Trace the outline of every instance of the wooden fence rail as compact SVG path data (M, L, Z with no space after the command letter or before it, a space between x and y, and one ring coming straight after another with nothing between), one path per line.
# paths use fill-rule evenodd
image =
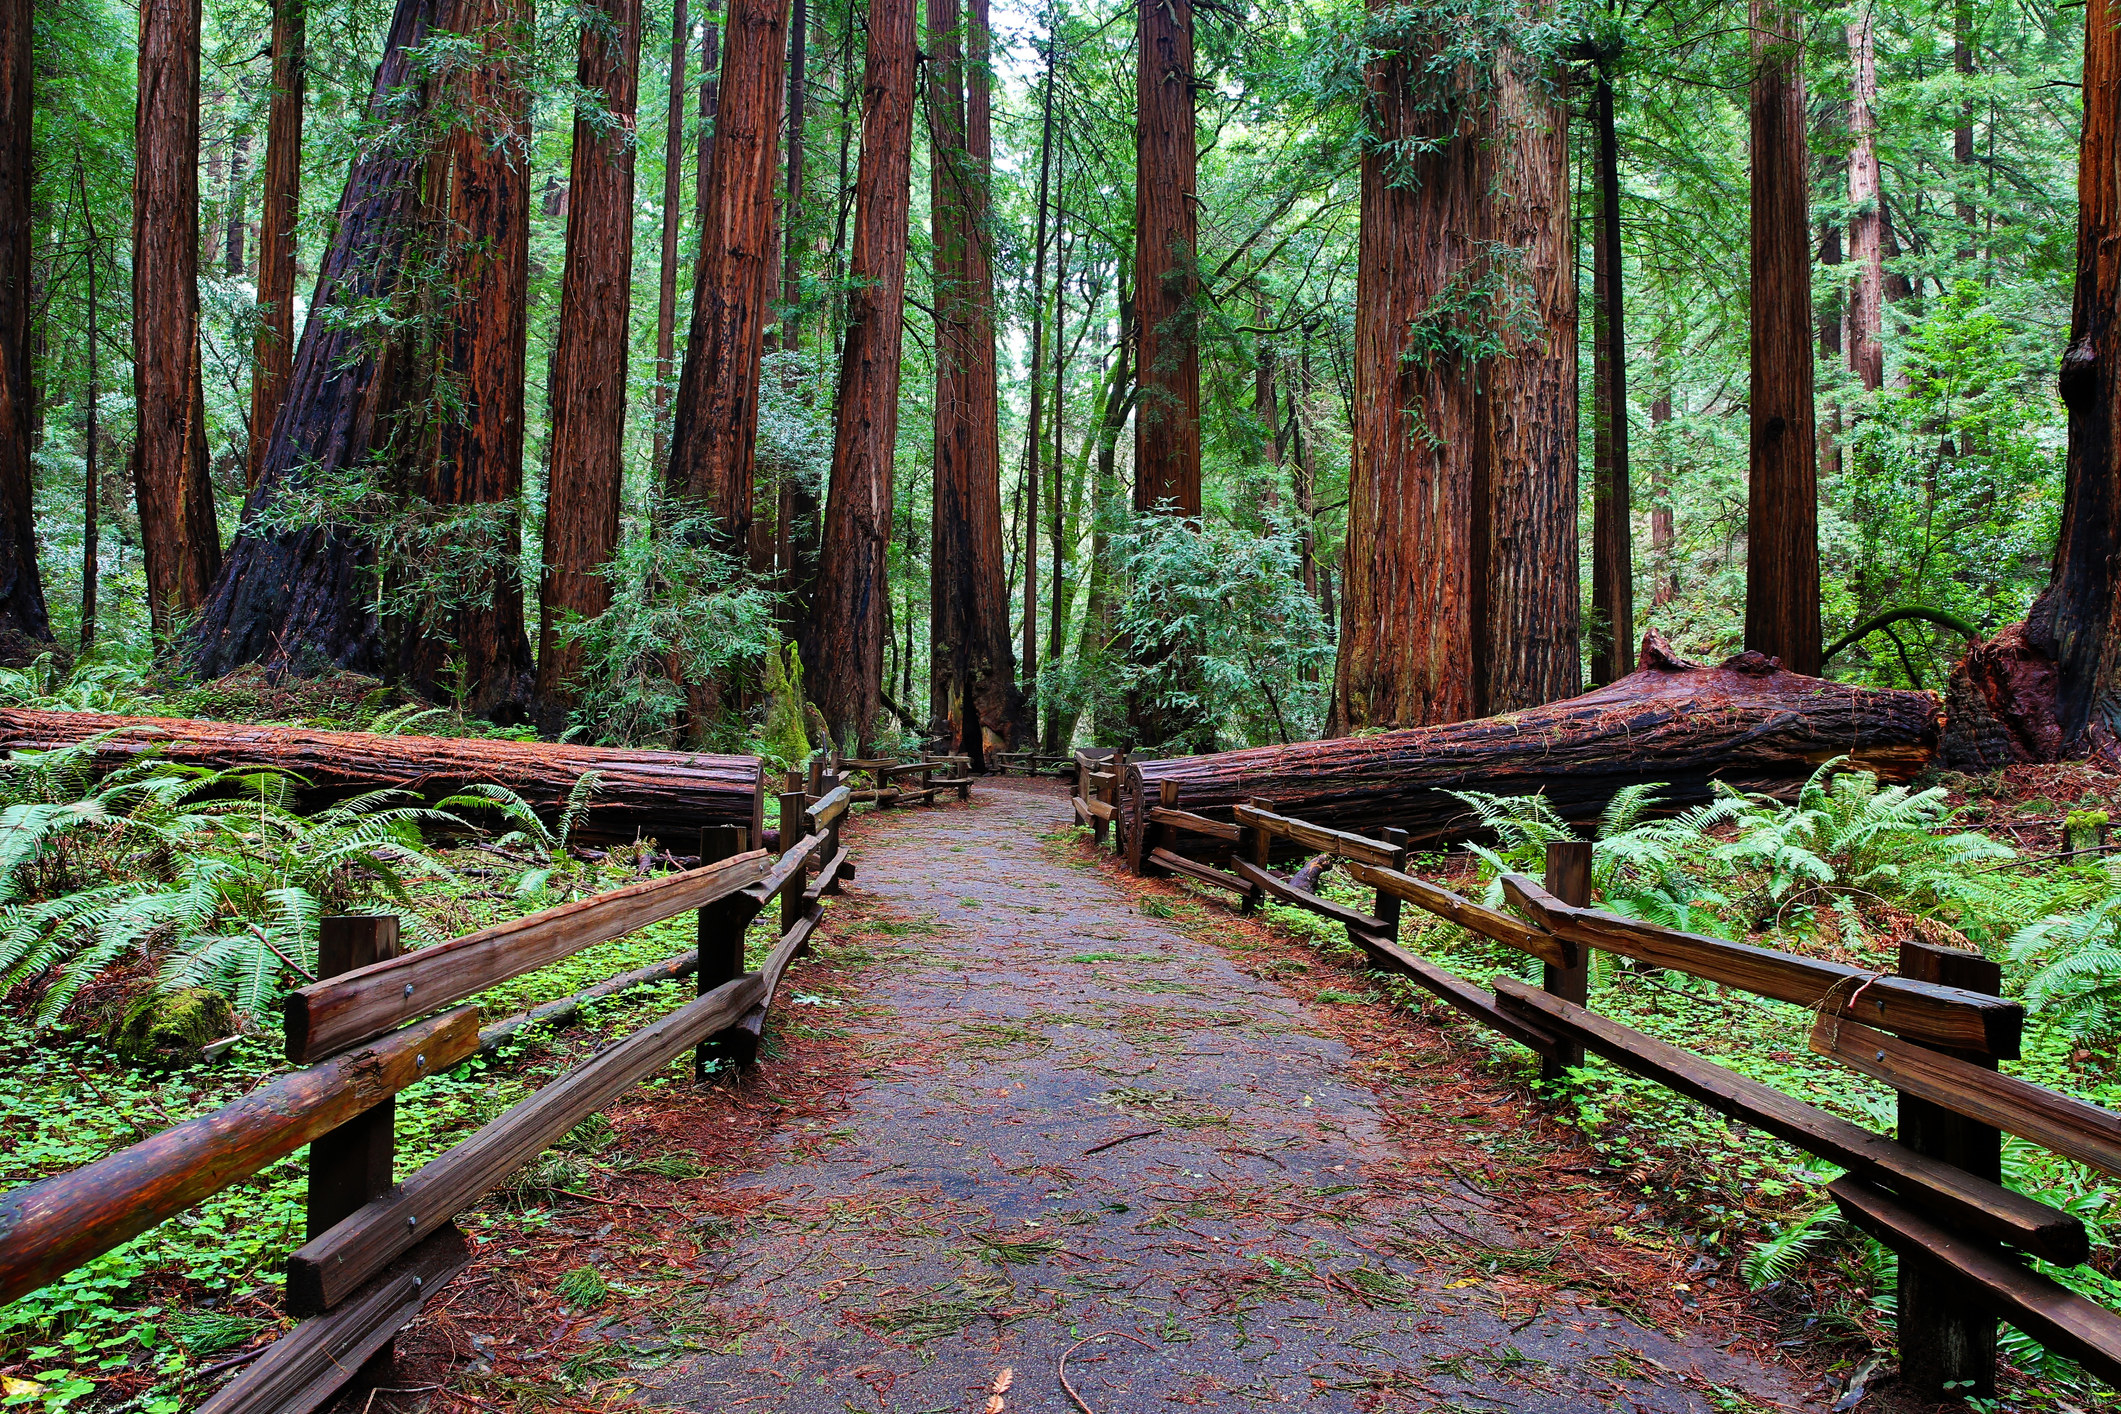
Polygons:
M1233 808L1234 824L1179 810L1168 780L1130 845L1138 873L1177 875L1240 895L1245 908L1270 898L1338 923L1374 967L1404 976L1468 1016L1535 1051L1550 1078L1591 1052L1849 1171L1828 1190L1850 1223L1900 1254L1899 1333L1904 1379L1933 1398L1987 1397L1995 1390L1995 1321L2006 1320L2110 1382L2121 1383L2121 1318L2027 1266L2026 1256L2069 1267L2089 1258L2089 1238L2079 1218L2002 1186L1996 1137L2008 1132L2104 1171L2121 1176L2121 1115L1997 1071L1996 1062L2018 1057L2024 1017L2021 1005L1998 996L2000 972L1974 954L1904 943L1897 976L1650 924L1588 907L1590 843L1550 846L1546 880L1506 874L1501 884L1515 914L1487 907L1405 872L1404 835L1364 836L1284 815L1263 799ZM1811 1049L1900 1092L1900 1138L1888 1138L1589 1010L1585 951L1594 949L1812 1010ZM1488 990L1410 952L1397 941L1399 904L1410 903L1543 963L1541 987L1501 975ZM1370 912L1332 900L1268 867L1276 849L1329 855L1377 896ZM1103 842L1110 819L1108 783L1125 773L1123 757L1077 752L1074 814ZM1182 854L1177 836L1188 831L1228 848L1228 872Z
M308 1414L357 1376L374 1379L395 1335L471 1258L455 1218L624 1091L693 1048L701 1066L752 1059L769 1005L789 962L804 953L822 917L822 901L855 872L839 833L855 797L834 764L819 758L780 797L779 857L756 847L764 819L701 831L702 867L625 887L398 956L395 917L327 919L319 946L320 981L291 994L286 1005L287 1050L297 1069L227 1105L72 1171L0 1195L0 1305L34 1290L308 1143L310 1239L288 1261L288 1310L302 1320L203 1406L204 1414ZM698 976L698 998L643 1026L543 1088L400 1182L393 1182L393 1095L540 1020L572 1014L585 1000L690 971ZM498 983L687 911L698 915L698 947L480 1031L477 1007L454 1005ZM780 937L758 970L744 970L744 938L754 919L778 899ZM927 790L968 789L967 765L959 758L906 763L912 772L956 772Z

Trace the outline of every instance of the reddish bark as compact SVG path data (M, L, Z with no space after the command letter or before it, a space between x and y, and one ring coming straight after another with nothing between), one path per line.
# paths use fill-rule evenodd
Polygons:
M193 612L204 602L220 567L220 542L209 472L198 339L200 0L147 0L140 6L133 204L133 339L136 427L133 468L154 637L161 642L172 632L177 615Z
M1957 770L1982 771L2017 763L2058 761L2065 753L2065 725L2057 718L2059 678L2054 660L2041 648L2028 640L2027 626L2015 623L1971 648L1952 673L1946 692L1946 727L1943 750L1945 764Z
M744 553L751 537L760 361L773 287L773 206L782 102L787 10L786 0L730 0L711 162L700 213L701 243L690 328L676 403L668 478L671 488L714 516L717 537L734 553Z
M660 264L654 430L652 472L660 476L667 464L669 426L668 413L673 365L679 235L681 222L682 161L684 147L685 69L690 33L685 0L673 0L672 39L667 103Z
M389 331L340 313L397 301L425 216L422 181L428 154L392 130L355 157L294 361L292 377L259 477L246 502L245 521L202 616L194 646L195 669L211 678L254 660L311 673L331 665L374 674L386 668L376 616L373 553L344 529L313 526L263 531L255 524L260 513L313 476L326 481L362 467L391 439L399 412L407 352ZM426 40L437 0L398 0L368 105L371 120L387 117L395 95L418 79L409 52Z
M1931 762L1940 736L1936 703L1928 693L1860 688L1795 674L1750 651L1713 668L1686 662L1653 632L1644 639L1638 672L1591 693L1514 714L1358 737L1133 763L1121 794L1123 825L1132 839L1163 780L1178 781L1180 809L1227 818L1232 805L1264 797L1280 812L1341 829L1405 828L1419 840L1465 838L1478 826L1467 806L1450 793L1468 786L1506 795L1539 792L1568 819L1591 819L1624 785L1661 782L1666 806L1708 799L1712 779L1743 789L1787 792L1805 781L1827 757L1842 755L1892 781L1908 780ZM1212 844L1205 836L1181 835L1181 843L1204 854Z
M883 642L887 604L886 563L892 511L892 471L897 425L916 56L914 0L871 0L864 74L864 104L844 342L836 407L835 447L821 561L817 621L817 699L835 739L865 748L873 741L881 705Z
M1472 601L1473 663L1477 709L1486 714L1510 712L1575 695L1580 688L1580 606L1578 550L1578 403L1575 239L1570 217L1566 102L1557 100L1527 68L1526 58L1506 48L1495 59L1490 133L1483 143L1482 187L1490 194L1483 215L1488 243L1520 253L1522 297L1531 316L1522 327L1504 323L1504 355L1490 361L1479 378L1474 468Z
M15 664L31 661L50 644L51 634L38 565L32 499L32 396L30 352L32 297L32 0L0 0L0 663Z
M1802 15L1777 0L1751 0L1753 74L1751 96L1751 363L1746 644L1799 673L1816 674L1821 662L1810 250L1807 206L1808 160L1801 50Z
M434 507L510 505L521 493L527 341L529 95L521 73L533 26L528 0L444 0L446 28L474 42L478 56L450 70L443 110L451 120L429 172L449 290L435 370L434 449L421 489ZM425 610L407 652L406 669L411 681L433 695L454 689L468 713L497 720L516 720L527 711L535 678L519 573L520 528L512 510L481 521L476 546L452 547L446 554L476 553L480 559L446 604Z
M1135 308L1140 388L1136 411L1134 508L1150 511L1167 502L1176 513L1197 518L1202 511L1199 418L1200 392L1195 301L1198 296L1193 14L1191 0L1141 0L1138 23Z
M296 268L296 228L299 217L303 109L306 84L306 0L275 0L271 48L273 92L268 113L263 197L258 248L258 303L261 313L255 339L249 441L246 460L246 487L255 488L261 476L278 415L291 378L295 335L293 306Z
M566 613L592 618L610 606L610 585L603 572L618 542L627 380L634 205L633 136L641 29L640 0L606 0L581 27L577 84L602 97L602 113L576 114L561 304L552 369L550 474L544 542L537 689L539 715L546 729L559 729L574 699L571 681L579 670L580 649L561 640L560 619Z
M1616 121L1611 77L1601 67L1594 96L1599 207L1594 236L1594 300L1596 307L1594 346L1594 496L1591 679L1601 685L1634 671L1634 611L1632 565L1632 519L1626 367L1626 338Z
M1355 332L1352 460L1344 555L1344 607L1330 730L1337 735L1359 727L1402 727L1462 719L1476 712L1471 605L1473 478L1464 450L1475 438L1476 370L1440 351L1407 358L1409 333L1440 294L1476 274L1485 191L1479 177L1479 132L1470 114L1424 102L1413 91L1435 46L1434 36L1396 35L1366 72L1366 119L1372 138L1363 148ZM1372 14L1387 12L1386 0L1372 0Z

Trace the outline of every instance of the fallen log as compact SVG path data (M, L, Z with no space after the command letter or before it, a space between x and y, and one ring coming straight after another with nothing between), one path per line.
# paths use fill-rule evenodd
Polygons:
M626 840L642 835L691 844L702 826L732 824L755 827L760 767L755 757L471 738L400 736L200 720L0 709L0 750L50 750L114 732L94 748L94 766L100 774L154 748L171 761L214 769L268 767L293 773L322 800L382 788L408 789L431 801L480 781L507 787L544 814L559 809L584 772L596 771L600 786L572 837Z
M1787 672L1774 660L1749 652L1714 668L1685 661L1654 630L1643 641L1640 670L1597 691L1523 712L1409 730L1195 756L1133 761L1126 768L1118 813L1131 845L1155 806L1230 821L1237 806L1263 798L1274 812L1316 825L1374 836L1382 827L1402 827L1416 843L1471 835L1477 822L1454 789L1506 794L1542 793L1568 819L1592 819L1620 788L1640 782L1665 782L1664 801L1677 806L1708 799L1711 779L1745 790L1787 793L1829 758L1845 755L1889 781L1909 779L1933 759L1940 737L1938 704L1929 693L1861 688ZM1196 859L1227 859L1229 844L1180 830L1175 847ZM1178 784L1176 805L1158 798L1166 780ZM1298 843L1276 840L1277 856L1295 854Z

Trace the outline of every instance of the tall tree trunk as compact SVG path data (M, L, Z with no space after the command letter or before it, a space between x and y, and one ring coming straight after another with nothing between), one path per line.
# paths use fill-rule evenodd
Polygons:
M133 336L136 424L134 474L154 638L161 644L172 634L177 618L201 606L220 567L220 544L209 472L199 346L199 135L201 10L199 0L145 0L140 9L133 207Z
M1140 388L1136 413L1134 508L1151 511L1168 502L1174 513L1197 518L1202 511L1199 426L1199 375L1195 302L1198 292L1193 17L1191 0L1141 0L1137 64L1137 116L1135 321Z
M1679 579L1673 558L1676 552L1676 528L1667 473L1667 458L1662 447L1657 445L1656 430L1672 419L1672 406L1668 378L1660 362L1657 371L1659 389L1649 408L1653 445L1651 472L1651 551L1656 570L1653 606L1660 607L1677 599L1680 589Z
M1136 398L1130 351L1137 347L1133 322L1135 306L1122 282L1119 301L1120 333L1105 391L1091 490L1092 536L1084 624L1077 648L1077 661L1091 671L1119 646L1114 643L1116 610L1111 559L1111 528L1121 502L1116 462L1118 442ZM1115 737L1114 726L1099 715L1094 724L1101 743ZM1065 739L1072 739L1075 722L1069 721Z
M701 216L703 241L706 231L704 217L707 207L713 151L719 128L720 79L722 67L720 22L711 0L707 0L709 7L704 13L701 49L702 72L699 92L698 131L696 142L696 186L695 209Z
M1634 609L1632 563L1632 520L1626 376L1626 335L1615 102L1610 74L1600 68L1594 96L1599 188L1599 206L1594 243L1594 297L1597 308L1594 342L1594 499L1591 680L1600 686L1634 671Z
M2121 37L2115 0L2088 0L2083 69L2083 124L2078 177L2079 216L2071 339L2061 364L2060 390L2069 414L2069 434L2063 514L2050 583L2028 615L2025 638L2053 663L2054 724L2062 755L2114 754L2121 743L2121 624L2117 624L2114 563L2121 546L2121 326L2121 141Z
M431 507L445 515L453 508L494 507L462 516L463 537L444 552L458 561L447 572L448 601L426 608L409 644L404 667L414 684L433 695L452 688L467 713L500 721L518 720L528 711L536 672L524 616L517 503L522 489L530 213L529 94L523 78L534 30L529 0L447 0L446 27L467 42L470 56L448 73L448 127L430 173L451 305L442 321L432 455L422 490Z
M1050 573L1046 663L1057 672L1065 651L1072 587L1067 581L1066 567L1072 542L1066 530L1069 505L1064 496L1065 375L1070 351L1066 341L1066 291L1069 247L1058 221L1054 229L1056 262L1052 342L1053 382L1051 457L1048 476ZM1060 740L1062 717L1058 701L1049 701L1044 714L1041 745L1048 753L1062 751L1067 744ZM1085 308L1085 324L1089 321L1093 309ZM1033 446L1033 457L1040 455L1043 449ZM1048 41L1057 47L1057 34Z
M1415 92L1442 37L1413 32L1371 62L1365 76L1365 115L1371 139L1363 148L1352 411L1353 432L1341 626L1330 732L1448 722L1477 714L1471 605L1473 475L1466 449L1475 439L1477 369L1442 349L1414 350L1409 341L1433 303L1479 275L1484 187L1479 173L1480 137L1474 116ZM1371 0L1372 15L1388 13L1387 0Z
M1292 394L1287 437L1292 447L1293 489L1300 525L1299 572L1307 594L1316 599L1320 593L1316 547L1316 456L1309 411L1313 390L1310 344L1307 336L1300 353L1297 386Z
M787 15L786 0L730 0L709 178L700 212L701 242L690 328L676 403L668 478L672 489L714 517L716 542L733 555L748 556L752 530L759 374L773 287L773 208L782 107Z
M1953 150L1959 188L1954 200L1954 213L1962 231L1959 255L1963 261L1972 262L1978 255L1977 238L1979 215L1967 191L1975 176L1974 120L1975 106L1972 94L1972 81L1976 71L1974 51L1974 9L1972 0L1954 0L1953 19L1953 65L1964 92L1953 134Z
M965 685L962 677L963 627L956 600L968 532L962 521L973 453L967 382L970 353L966 314L967 170L961 7L957 0L926 0L924 23L926 121L929 137L930 213L934 357L932 503L930 526L928 723L939 730L947 726L953 751L961 747L960 698Z
M1037 622L1040 461L1044 451L1043 410L1045 280L1051 185L1054 87L1059 37L1049 16L1039 155L1039 181L1036 207L1031 312L1032 336L1028 422L1024 466L1029 514L1025 518L1024 630L1021 659L1023 680L1027 695L1034 691L1038 672ZM1057 525L1060 509L1060 487L1050 482L1046 489ZM1056 363L1063 354L1057 314L1054 341ZM1063 302L1057 277L1056 308ZM1056 595L1059 565L1054 565Z
M808 0L793 0L788 42L786 111L787 115L781 290L782 315L781 348L793 352L799 348L801 291L800 246L793 234L801 224L806 153Z
M1780 0L1750 0L1753 73L1751 92L1751 315L1750 454L1745 644L1801 674L1818 675L1821 663L1816 480L1805 103L1801 56L1801 14Z
M84 215L88 220L86 366L87 381L84 408L84 475L81 592L79 642L82 653L89 652L97 636L100 523L99 402L101 393L99 335L99 270L101 250L86 198L85 176L77 165L77 179L81 181Z
M1880 166L1876 146L1876 83L1872 8L1861 4L1844 28L1853 72L1848 132L1852 144L1848 166L1848 194L1850 210L1849 255L1856 268L1850 283L1848 363L1867 391L1876 391L1883 383L1882 309L1884 296L1883 223Z
M244 523L201 619L195 642L195 667L209 678L255 660L310 673L334 666L374 675L386 669L378 617L375 550L349 525L259 525L266 510L358 471L390 444L398 427L411 354L385 320L363 317L362 312L379 306L402 315L426 220L422 181L429 153L390 125L355 155L298 347L281 415L276 418L259 478L246 500ZM372 123L390 119L398 93L423 81L412 54L435 23L436 0L398 0L367 109Z
M220 262L224 229L215 205L225 193L226 163L218 138L227 103L226 93L217 84L205 93L201 122L201 138L205 159L205 184L200 196L200 216L203 262L209 269Z
M0 664L32 662L52 638L37 558L33 505L31 346L33 220L32 216L33 25L31 0L0 0ZM91 243L91 281L96 255Z
M560 638L561 614L594 617L609 608L611 587L603 572L619 543L633 245L634 169L631 137L636 106L642 16L639 0L605 0L581 27L577 79L580 90L601 95L603 112L576 115L570 173L570 207L550 399L552 411L550 474L545 525L537 688L539 718L546 731L559 730L575 700L572 681L580 669L580 650Z
M258 302L260 313L254 349L249 442L246 459L246 489L257 487L292 371L297 227L299 221L303 118L306 84L306 0L275 0L271 52L273 90L268 112L264 183L258 258Z
M1474 473L1473 663L1478 709L1484 716L1516 711L1576 695L1581 685L1578 531L1578 339L1576 329L1576 252L1569 208L1567 103L1550 98L1543 84L1527 71L1525 58L1506 49L1494 60L1493 132L1482 146L1490 246L1518 252L1528 321L1503 323L1502 352L1481 375Z
M247 220L244 183L248 167L251 134L246 130L239 130L232 139L225 216L226 229L224 270L229 276L240 278L246 271L245 238Z
M848 314L836 407L834 455L821 561L818 624L818 701L834 739L866 748L875 738L880 702L888 543L892 527L892 473L896 439L908 222L916 46L914 0L872 0L869 13L860 163L856 187Z
M684 116L688 91L684 78L690 37L686 0L673 0L672 36L666 118L664 177L662 209L652 476L662 477L668 464L669 406L673 362L679 238L682 218L682 176L684 145Z

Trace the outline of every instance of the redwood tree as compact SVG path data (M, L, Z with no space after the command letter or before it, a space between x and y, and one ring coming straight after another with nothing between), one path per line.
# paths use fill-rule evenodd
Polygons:
M1551 89L1536 57L1504 45L1496 57L1483 151L1485 250L1513 254L1487 257L1490 280L1513 288L1525 317L1499 321L1496 356L1480 371L1473 473L1472 661L1478 714L1494 716L1573 696L1580 690L1580 605L1578 555L1578 404L1575 243L1569 208L1567 107Z
M760 361L773 288L773 207L782 103L787 0L729 0L709 175L700 212L701 238L691 322L675 408L668 482L673 490L711 513L718 538L734 553L744 553L751 536Z
M1482 190L1478 114L1427 94L1429 62L1442 41L1409 27L1378 39L1380 51L1365 74L1364 116L1370 139L1363 145L1355 332L1352 458L1344 555L1344 608L1330 731L1338 735L1356 727L1404 727L1457 720L1476 714L1471 603L1473 478L1464 449L1476 440L1476 378L1465 354L1441 338L1412 350L1410 336L1435 324L1424 316L1438 296L1478 273ZM1370 0L1373 18L1390 12L1388 0Z
M602 572L618 543L622 483L633 235L633 144L641 23L640 0L606 0L582 24L576 81L583 92L601 95L601 109L577 112L574 128L566 249L552 377L550 473L544 541L537 689L541 725L556 731L573 701L571 681L579 667L579 649L560 640L560 618L565 612L592 618L610 606L610 584Z
M446 0L446 27L471 42L471 57L450 67L439 112L446 123L429 175L439 229L435 232L449 286L433 371L437 382L429 408L432 450L420 489L431 508L454 521L453 544L432 550L439 561L428 573L443 586L432 606L422 605L404 666L413 683L430 693L453 687L468 712L498 720L518 718L529 706L534 674L519 572L520 530L513 507L521 492L527 340L529 96L522 71L533 25L529 0Z
M202 605L220 567L220 544L209 472L199 345L199 132L201 8L199 0L144 0L139 9L132 260L134 386L136 422L133 468L153 632L158 642L169 636L177 616Z
M652 468L659 475L667 464L670 380L674 359L674 340L684 141L685 69L690 36L686 0L673 0L672 36L666 118L664 177L662 204L656 376Z
M1802 61L1802 11L1779 0L1751 0L1751 322L1750 439L1745 645L1779 659L1794 672L1817 675L1821 662L1812 335L1811 267L1807 202L1808 153Z
M1199 417L1200 394L1195 301L1198 294L1193 17L1192 0L1140 0L1138 25L1136 143L1136 319L1140 389L1136 413L1134 508L1149 511L1167 503L1178 514L1197 517L1202 511Z
M38 566L32 501L30 340L32 303L32 0L0 0L0 664L30 662L52 639Z
M1877 146L1875 113L1876 80L1872 8L1860 4L1844 29L1851 62L1851 100L1848 107L1849 136L1852 143L1846 176L1849 207L1849 260L1855 265L1847 306L1849 366L1867 391L1876 391L1883 384L1882 310L1885 292L1882 178Z
M1593 97L1599 202L1594 240L1594 496L1591 679L1600 685L1630 674L1635 665L1631 492L1626 366L1625 310L1614 92L1607 55L1600 61Z
M386 130L360 151L353 162L296 354L283 414L276 419L259 479L246 500L245 518L196 630L195 666L209 677L255 660L311 672L331 665L374 674L386 668L375 612L374 549L348 526L300 523L295 513L303 492L359 472L392 438L404 370L389 322L351 316L378 306L397 307L425 217L422 180L428 154L397 131ZM396 95L418 79L412 54L434 24L436 0L398 0L367 109L372 122L388 118Z
M306 0L275 0L271 44L273 90L268 111L263 200L260 216L257 298L261 315L255 336L249 440L246 461L246 486L255 488L262 472L276 420L291 378L294 346L294 293L296 270L296 226L299 219L303 113L306 79Z
M847 315L836 409L834 451L819 584L817 699L834 737L866 746L873 741L881 700L887 548L892 526L892 468L897 425L916 56L914 0L872 0L869 13L860 158L856 185Z

